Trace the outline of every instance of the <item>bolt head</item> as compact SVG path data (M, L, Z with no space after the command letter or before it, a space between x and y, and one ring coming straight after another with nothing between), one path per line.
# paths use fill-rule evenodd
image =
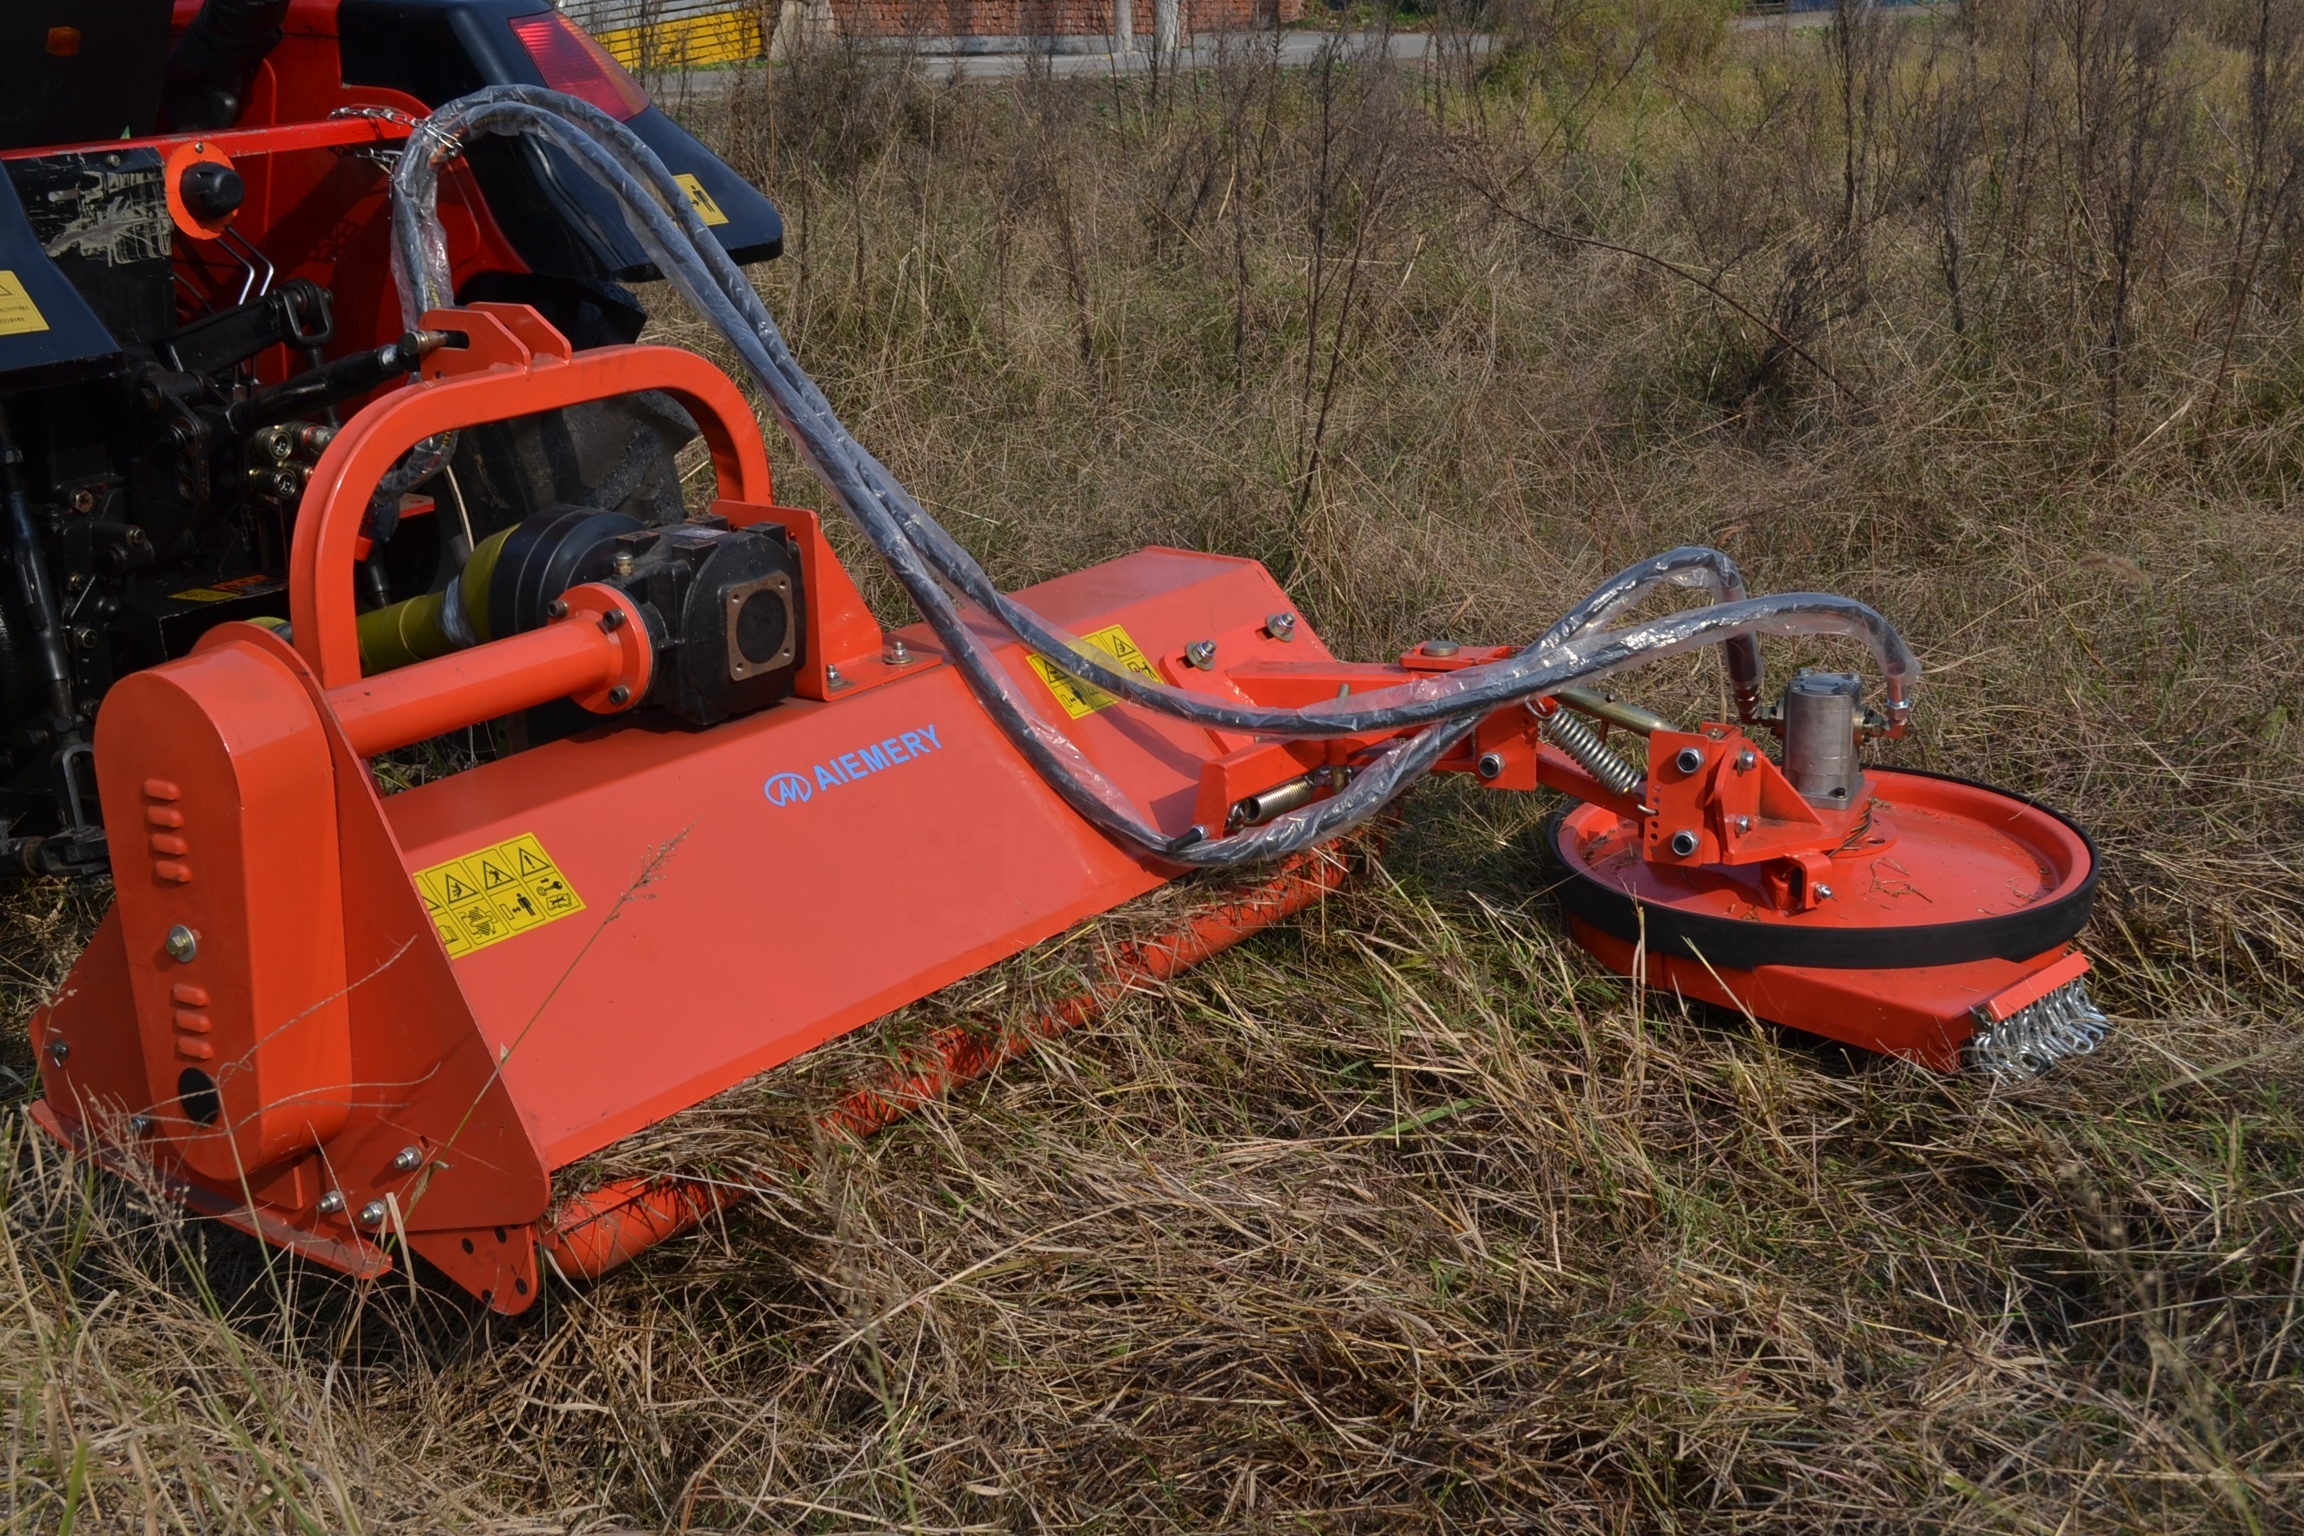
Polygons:
M1670 839L1669 845L1673 854L1680 857L1688 857L1696 852L1700 844L1697 833L1684 829L1674 833Z
M1283 612L1271 615L1266 622L1267 632L1274 638L1284 642L1293 641L1298 624L1298 616L1292 612Z
M1816 897L1820 900L1827 900L1832 899L1834 893L1829 885L1819 884L1814 887Z
M363 1225L372 1227L381 1225L387 1213L385 1204L380 1200L371 1200L363 1205L358 1214L358 1220Z
M1195 668L1206 670L1211 668L1217 651L1216 643L1212 640L1201 640L1190 643L1185 650L1186 660Z
M884 647L882 659L884 664L892 666L901 666L909 664L912 659L906 642L899 637L891 636Z
M1421 649L1423 653L1429 656L1440 658L1452 657L1458 654L1461 648L1457 642L1444 639L1434 639L1424 643Z
M423 1154L419 1146L411 1145L401 1149L393 1158L392 1165L395 1170L402 1172L412 1172L420 1166L423 1160Z
M1700 748L1689 746L1679 750L1675 758L1675 765L1682 774L1694 774L1704 765L1705 755Z
M51 1065L58 1067L63 1066L69 1058L71 1053L69 1043L59 1036L49 1041L46 1048L46 1056Z
M1476 772L1482 780L1493 780L1501 776L1504 766L1503 758L1498 754L1492 752L1481 755L1476 764Z
M569 606L563 599L554 599L547 605L547 612L548 618L557 620L565 617L569 611Z
M630 551L619 551L612 558L612 570L617 577L629 577L633 572L635 564L634 558Z
M125 1125L132 1136L141 1137L148 1135L152 1132L155 1122L150 1115L136 1114L129 1117Z
M847 682L837 666L827 666L826 671L827 684L830 688L837 689L847 686Z
M1748 747L1739 752L1735 760L1735 766L1738 772L1747 772L1755 767L1757 761L1756 754Z
M631 696L631 690L627 685L617 684L609 689L607 695L608 702L617 706L622 706L630 702Z
M342 1191L335 1189L330 1189L322 1194L316 1203L316 1210L322 1214L335 1214L345 1209L346 1201Z
M196 957L198 950L198 933L186 925L179 924L171 927L166 936L164 946L169 956L179 962L189 962Z
M1736 830L1740 833L1750 833L1752 826L1752 819L1748 816L1741 815L1736 818Z

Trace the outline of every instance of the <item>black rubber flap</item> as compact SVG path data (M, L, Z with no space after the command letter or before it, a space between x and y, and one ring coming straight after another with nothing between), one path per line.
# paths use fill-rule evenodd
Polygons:
M2025 960L2075 937L2091 916L2098 885L2097 851L2082 829L2054 810L1996 788L1993 793L2051 815L2078 835L2087 848L2087 874L2070 892L2019 911L1957 922L1877 928L1810 928L1782 922L1744 921L1637 900L1621 889L1593 877L1565 854L1561 844L1567 807L1547 820L1543 835L1545 854L1567 875L1559 888L1563 904L1571 914L1623 942L1642 942L1656 955L1699 959L1718 968L1743 971L1769 964L1834 969L1907 969L1988 959ZM1899 769L1896 776L1974 783L1949 776Z

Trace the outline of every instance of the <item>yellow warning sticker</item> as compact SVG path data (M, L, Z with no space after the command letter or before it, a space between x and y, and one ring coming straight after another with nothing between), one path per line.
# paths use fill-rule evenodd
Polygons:
M584 903L532 833L523 835L417 872L413 879L449 957L454 959L584 909Z
M1113 696L1085 683L1074 680L1041 655L1033 654L1027 660L1072 719L1082 718L1116 702ZM1157 683L1163 680L1149 657L1121 625L1116 624L1080 637L1083 643L1101 651L1123 669Z
M673 178L684 190L693 209L708 227L730 223L729 218L704 187L696 174L680 173Z
M0 336L45 332L51 328L14 270L0 268Z
M197 587L169 594L172 599L202 603L215 603L245 596L260 595L280 590L285 584L281 581L258 574L220 582L213 586Z

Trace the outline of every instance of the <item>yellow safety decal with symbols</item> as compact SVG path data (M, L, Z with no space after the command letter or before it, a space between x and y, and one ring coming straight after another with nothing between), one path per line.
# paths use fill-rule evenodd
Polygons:
M168 594L172 599L202 603L227 601L239 597L268 594L284 588L285 582L259 574L219 582L212 586L196 587Z
M0 336L45 332L51 328L14 270L0 268Z
M704 187L696 174L680 173L673 178L684 190L693 209L707 226L723 225L731 221Z
M413 878L447 953L453 959L585 909L581 898L532 833L523 835L416 872Z
M1113 696L1085 683L1074 680L1041 655L1029 655L1028 661L1072 719L1082 718L1116 702ZM1156 683L1164 681L1146 653L1121 626L1116 624L1080 637L1084 644L1097 648L1123 669Z

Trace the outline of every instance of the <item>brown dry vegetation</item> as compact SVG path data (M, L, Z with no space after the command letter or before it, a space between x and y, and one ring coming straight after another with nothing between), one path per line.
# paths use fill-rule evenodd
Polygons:
M688 110L789 212L793 240L762 286L856 430L1013 584L1152 540L1263 557L1339 649L1373 656L1428 635L1523 638L1610 568L1681 540L1729 547L1761 588L1849 591L1898 619L1930 668L1908 762L1989 779L2069 807L2101 836L2107 893L2089 940L2119 1033L2104 1052L2015 1090L1928 1075L1626 988L1559 938L1529 838L1543 804L1426 788L1361 887L870 1143L797 1140L791 1107L832 1071L768 1084L631 1152L775 1178L774 1198L511 1326L399 1278L362 1291L174 1220L11 1128L0 1193L1 1508L23 1529L1698 1530L2286 1531L2304 1517L2304 1055L2296 1044L2304 896L2304 541L2290 512L2304 443L2304 7L2295 0L1973 0L1958 19L1723 36L1668 6L1519 0L1503 52L1414 74L1348 55L1282 74L1251 53L1197 77L953 89L833 47ZM45 889L9 906L9 1018L57 976L99 898ZM1014 1020L1097 944L1094 932L895 1020ZM1644 683L1650 702L1695 711L1718 687L1698 665Z

